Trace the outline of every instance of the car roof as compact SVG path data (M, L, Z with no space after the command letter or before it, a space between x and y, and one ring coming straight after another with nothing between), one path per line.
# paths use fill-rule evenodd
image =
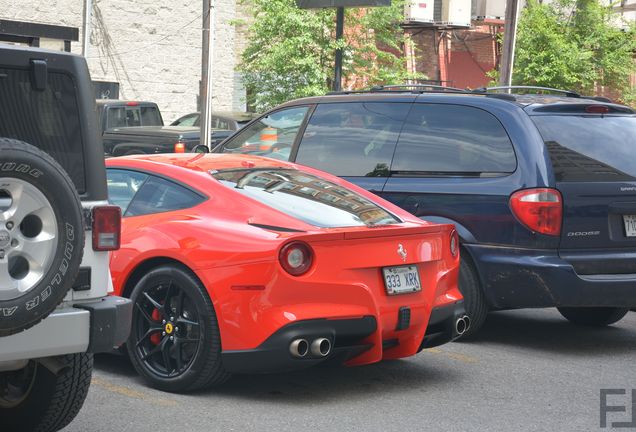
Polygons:
M126 127L119 127L107 129L105 133L117 132L123 134L139 136L154 136L163 137L172 135L176 137L198 137L200 134L200 127L184 126L128 126ZM221 132L234 132L224 129L211 129L212 133Z
M223 117L239 122L246 122L259 117L259 114L251 112L231 111L211 111L211 115L219 117ZM195 115L200 115L200 112L192 112L179 117L179 119L190 116Z
M115 99L96 99L96 105L128 106L143 105L151 105L156 106L156 103L148 101L125 100Z
M613 103L608 99L601 97L570 96L547 94L532 94L502 93L488 92L484 93L467 91L411 91L405 90L397 91L393 90L379 92L375 91L345 92L334 93L325 95L298 99L280 105L280 107L289 107L293 106L332 103L363 102L410 102L445 101L443 100L468 103L480 99L479 105L490 103L500 105L502 101L512 104L531 112L540 107L561 105L568 107L591 105L606 105L616 112L634 114L634 110L624 105Z
M122 161L149 163L153 165L174 166L196 172L207 172L211 170L244 169L273 168L296 168L293 163L257 156L241 154L217 153L190 153L176 154L172 153L170 154L136 155L107 159L107 166L116 165Z

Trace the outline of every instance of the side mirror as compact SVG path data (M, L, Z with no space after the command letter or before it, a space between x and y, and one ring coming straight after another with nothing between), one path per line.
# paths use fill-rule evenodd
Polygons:
M207 146L200 144L193 148L193 152L196 153L209 153L209 149Z

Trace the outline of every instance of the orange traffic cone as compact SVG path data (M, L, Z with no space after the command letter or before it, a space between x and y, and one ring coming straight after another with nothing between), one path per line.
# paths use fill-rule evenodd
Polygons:
M260 140L261 144L260 146L260 150L269 150L273 145L277 143L278 137L277 133L277 129L272 127L266 127L261 131L260 136Z

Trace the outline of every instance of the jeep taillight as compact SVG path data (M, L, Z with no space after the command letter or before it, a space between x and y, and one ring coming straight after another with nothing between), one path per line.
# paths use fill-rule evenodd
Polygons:
M517 191L510 196L510 206L513 213L521 223L533 231L542 234L554 236L559 236L561 232L562 218L563 213L562 200L560 192L554 189L544 188L536 188Z
M93 249L96 251L111 251L120 249L121 227L121 209L117 206L98 206L93 209L92 239L93 243Z

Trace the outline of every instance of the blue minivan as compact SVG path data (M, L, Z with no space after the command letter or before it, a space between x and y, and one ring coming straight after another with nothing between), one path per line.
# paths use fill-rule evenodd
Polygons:
M509 94L484 89L477 93L454 91L422 91L397 87L329 95L292 101L273 109L221 144L215 151L259 154L307 165L338 175L375 193L426 220L455 224L461 240L462 261L459 282L472 323L467 334L473 334L483 325L488 311L519 308L557 307L563 316L575 324L604 326L619 321L636 303L636 112L629 107L564 91L547 94ZM262 131L267 128L268 141L261 140Z

